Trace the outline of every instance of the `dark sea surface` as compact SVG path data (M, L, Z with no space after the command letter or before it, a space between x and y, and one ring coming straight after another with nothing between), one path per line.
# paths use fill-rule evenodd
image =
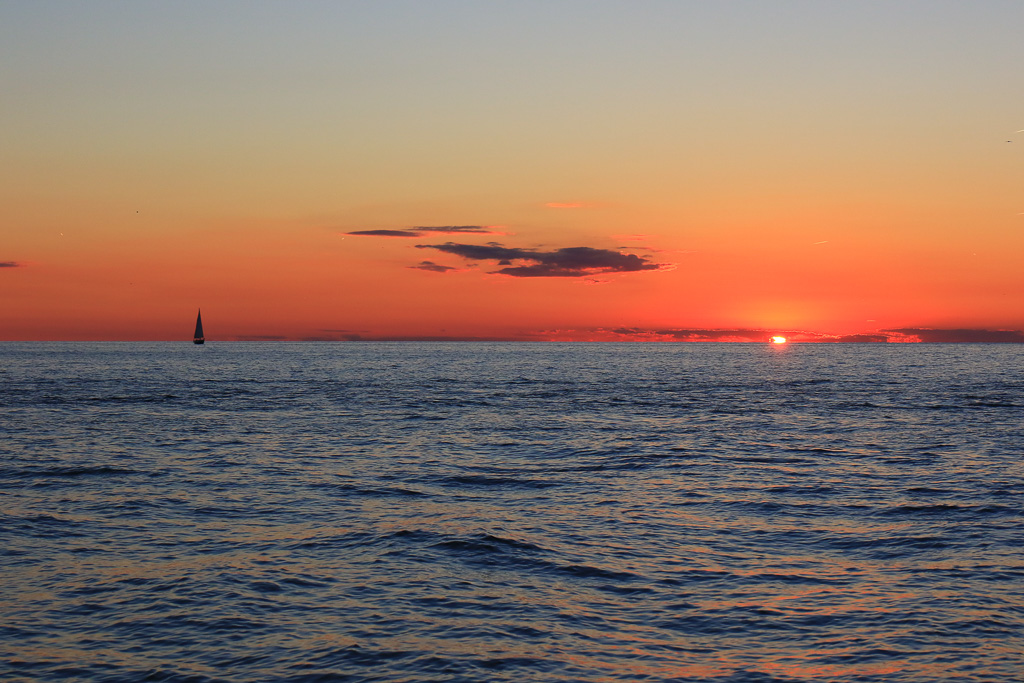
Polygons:
M199 347L186 343L2 343L0 354L0 679L15 681L1023 681L1024 671L1024 347L1017 345L864 345L440 343L212 343Z

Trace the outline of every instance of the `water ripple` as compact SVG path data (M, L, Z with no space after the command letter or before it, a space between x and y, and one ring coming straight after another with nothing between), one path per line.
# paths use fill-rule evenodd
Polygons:
M1023 351L1016 346L830 346L549 344L5 344L0 421L0 578L5 606L0 624L0 677L17 681L651 681L901 683L1024 681L1024 560L1024 488Z

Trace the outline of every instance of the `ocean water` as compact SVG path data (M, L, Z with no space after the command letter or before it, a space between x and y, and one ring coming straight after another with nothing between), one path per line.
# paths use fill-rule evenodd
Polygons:
M1024 347L1013 345L853 345L389 343L211 343L198 347L188 343L3 343L0 352L0 679L15 681L1022 681L1024 670Z

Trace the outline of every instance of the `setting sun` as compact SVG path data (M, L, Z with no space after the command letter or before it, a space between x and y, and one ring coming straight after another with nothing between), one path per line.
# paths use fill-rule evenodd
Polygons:
M776 344L784 344L787 342L787 338L783 336L773 336L771 339L771 343Z

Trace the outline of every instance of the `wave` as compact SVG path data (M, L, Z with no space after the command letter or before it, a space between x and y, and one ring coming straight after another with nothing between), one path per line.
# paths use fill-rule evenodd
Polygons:
M462 474L438 477L434 481L443 486L458 487L491 488L491 487L510 488L543 489L558 486L565 482L509 476L467 475Z
M141 473L139 470L103 465L97 466L59 466L37 467L33 466L13 468L0 468L0 483L5 479L44 478L69 478L115 476L135 474Z
M342 483L325 482L313 485L316 488L348 495L375 497L411 497L428 496L429 494L417 490L398 487L364 486Z
M1021 514L1021 509L1006 506L990 504L982 505L962 505L950 503L939 503L922 505L906 504L890 507L880 510L875 513L880 516L909 517L932 517L956 519L966 516L996 517Z

